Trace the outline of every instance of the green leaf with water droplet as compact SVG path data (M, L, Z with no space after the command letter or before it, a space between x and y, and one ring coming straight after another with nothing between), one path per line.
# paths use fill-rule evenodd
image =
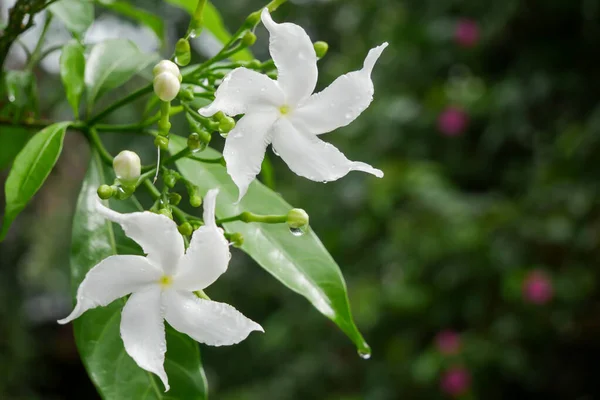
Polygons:
M314 232L310 231L298 236L291 234L287 224L276 224L244 223L237 221L224 224L225 231L241 233L245 239L241 249L251 256L259 265L290 289L308 299L314 307L337 324L355 344L364 358L368 358L370 351L369 347L355 325L351 312L344 279L338 266ZM247 193L239 204L237 204L238 190L227 173L224 167L219 164L199 162L191 159L182 159L177 162L177 167L184 177L199 187L203 195L210 189L218 187L220 191L215 212L219 218L234 216L243 211L249 211L257 214L286 215L293 207L279 195L256 180L251 184ZM170 152L175 153L186 147L185 138L172 137L170 141ZM215 159L221 157L221 153L209 148L200 153L200 158Z
M201 362L198 345L194 340L166 325L167 348L165 367L171 387L170 391L165 393L161 382L156 376L138 367L125 351L119 332L120 318L125 299L119 299L104 307L99 307L88 311L73 322L76 343L86 370L101 396L104 400L143 399L159 400L176 399L207 400L207 385ZM91 162L79 196L73 227L71 255L71 278L73 297L75 297L77 289L87 272L104 258L117 254L141 254L141 249L125 236L119 227L106 220L96 212L96 204L98 198L96 192L99 185L113 181L114 177L110 168L103 165L97 153L93 152ZM122 212L139 211L138 203L131 199L127 201L116 201L110 206Z

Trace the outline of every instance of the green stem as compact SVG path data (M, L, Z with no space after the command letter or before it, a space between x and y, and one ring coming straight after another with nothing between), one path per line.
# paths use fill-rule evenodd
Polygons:
M172 163L184 157L185 157L191 153L190 149L186 147L177 153L167 158L160 164L165 165ZM155 170L156 166L155 164L150 164L152 165L147 165L143 167L142 166L142 171L151 171L151 172Z
M153 88L153 84L148 84L148 85L137 90L131 93L125 97L112 104L99 113L88 121L88 123L90 126L101 120L109 114L124 105L129 103L146 94L152 92Z
M223 162L224 158L222 157L221 157L210 159L201 158L196 156L189 156L188 158L193 160L205 163L214 164L218 164Z
M140 123L134 124L98 124L94 126L98 132L103 132L110 131L131 132L135 132L140 131L147 127L152 125L160 120L162 114L158 113L158 114ZM181 113L185 109L181 106L170 107L169 114L171 116Z
M96 148L103 162L108 165L112 166L113 158L103 145L95 129L91 128L86 134L91 145Z
M260 215L245 211L235 216L225 218L216 220L216 223L219 224L236 221L240 221L246 223L254 222L263 223L275 224L280 223L285 223L287 220L287 215Z
M31 71L35 65L40 59L40 55L46 34L51 23L53 15L48 12L42 31L35 48L31 55L31 56L26 67L27 70Z

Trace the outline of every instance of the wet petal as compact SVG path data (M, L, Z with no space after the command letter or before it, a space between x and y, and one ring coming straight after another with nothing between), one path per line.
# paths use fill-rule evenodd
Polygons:
M238 343L243 340L253 331L265 332L260 325L247 318L233 307L227 304L197 298L193 293L171 290L164 293L165 317L168 323L177 330L188 335L199 342L215 346L230 345Z
M173 279L174 288L181 290L194 291L204 289L210 285L222 274L226 271L230 258L229 245L223 234L222 230L218 228L215 222L215 206L218 189L211 189L206 195L204 201L204 219L205 225L193 232L189 247L186 253L181 259L176 274Z
M311 40L303 28L293 23L284 23L278 24L274 22L269 13L267 8L264 8L261 15L262 20L270 35L270 43L269 50L278 71L278 82L286 96L286 104L293 107L308 97L313 91L316 85L318 73L317 66L317 57Z
M337 180L353 170L367 172L380 178L383 177L383 172L365 163L348 160L336 147L321 140L315 135L298 131L287 118L282 118L274 125L273 134L273 148L287 164L292 171L299 175L315 181L327 182Z
M325 133L347 125L356 119L370 104L373 98L374 88L370 76L375 63L387 46L387 42L369 51L362 69L340 76L331 85L321 92L313 95L297 108L290 117L295 125L304 131L319 134Z
M227 167L227 171L238 188L239 192L239 200L245 195L249 185L260 171L266 148L271 141L271 137L270 133L274 122L278 117L280 113L276 110L265 110L261 112L254 112L246 114L237 124L227 137L223 153Z
M165 392L169 390L168 379L164 367L166 348L166 341L163 317L161 313L161 288L156 286L131 295L122 311L120 331L126 352L130 355L140 368L155 374L160 378L165 387Z
M172 220L165 216L149 212L138 212L123 214L114 211L104 206L98 201L97 208L98 212L107 219L120 224L126 235L139 244L148 256L148 260L163 269L166 274L172 274L179 259L184 253L184 244L182 236L177 229L177 225Z
M216 92L214 101L209 105L199 110L200 114L206 117L212 116L219 111L221 111L230 116L246 113L253 110L271 109L275 109L281 106L284 100L283 93L277 83L268 77L255 71L241 67L232 71L226 76Z
M71 314L64 319L57 321L61 324L65 324L77 318L88 310L100 306L105 306L117 299L152 285L158 281L162 275L162 271L144 257L131 255L117 255L106 258L89 271L80 285L77 292L77 303Z

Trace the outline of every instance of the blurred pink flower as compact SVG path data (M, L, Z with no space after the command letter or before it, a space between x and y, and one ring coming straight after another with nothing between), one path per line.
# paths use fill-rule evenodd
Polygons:
M456 397L465 393L469 390L471 383L471 376L468 370L463 367L458 366L454 366L443 373L441 378L440 385L443 392L451 396Z
M457 332L450 330L445 330L438 333L435 338L435 342L438 349L442 354L449 355L454 355L459 353L461 347L461 343L460 336Z
M550 278L542 270L533 270L524 279L522 287L522 292L524 300L530 303L541 305L548 303L553 298L553 287Z
M469 19L462 19L458 21L455 29L454 36L456 43L461 46L469 48L475 46L479 42L480 36L480 31L479 26L476 21Z
M438 116L437 125L440 132L447 136L456 136L464 132L468 124L468 116L465 111L458 107L453 106L449 106Z

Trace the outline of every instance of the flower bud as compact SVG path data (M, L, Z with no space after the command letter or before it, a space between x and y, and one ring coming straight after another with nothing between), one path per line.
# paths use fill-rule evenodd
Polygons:
M244 242L244 238L242 234L237 232L235 233L229 234L227 235L227 239L236 247L240 247L242 246Z
M169 204L176 206L179 204L182 198L182 197L180 194L172 192L173 193L170 193L168 197L169 201Z
M328 43L327 43L323 41L318 41L313 44L316 54L319 59L323 58L326 54L328 50Z
M174 173L169 170L163 174L163 180L166 186L170 188L174 187L178 180L178 176Z
M187 87L181 89L178 95L179 98L185 101L190 102L194 100L194 91L192 86L185 86Z
M163 215L171 219L173 219L172 213L170 209L166 208L163 208L158 211L158 214Z
M288 212L286 222L290 228L295 229L299 229L305 227L309 224L309 217L307 213L302 209L293 209Z
M177 42L175 46L175 62L181 66L185 66L189 64L191 60L191 54L189 41L181 37Z
M97 193L100 198L104 200L111 198L114 194L113 188L110 186L106 184L102 185L98 188Z
M124 150L119 153L113 160L113 168L116 176L120 181L128 183L136 182L140 176L141 172L141 162L139 156L135 152Z
M178 230L182 235L187 236L191 235L193 233L193 229L192 225L188 222L184 222L184 223L178 226Z
M153 83L154 91L159 98L163 101L168 102L172 101L177 95L180 89L180 82L176 76L169 72L163 72L155 77Z
M188 147L193 153L204 150L206 147L206 143L201 140L200 136L197 132L193 132L188 136L187 145Z
M169 142L169 141L168 137L162 136L158 135L160 136L156 136L154 142L155 146L161 149L162 150L168 150Z
M179 68L176 64L169 60L162 60L153 68L153 72L154 78L163 73L167 72L171 74L177 78L181 83L182 77Z
M242 45L248 47L252 46L255 43L257 39L256 35L253 32L249 31L242 37L241 41Z
M218 129L220 133L228 133L234 128L236 123L234 119L226 116L219 122Z

